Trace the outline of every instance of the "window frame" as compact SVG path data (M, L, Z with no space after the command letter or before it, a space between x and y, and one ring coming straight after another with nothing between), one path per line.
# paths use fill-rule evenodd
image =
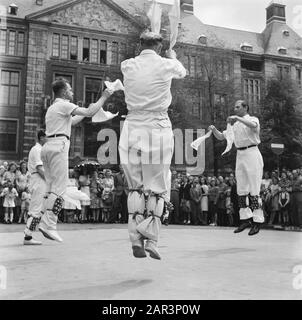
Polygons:
M5 103L0 100L0 106L11 107L19 107L20 103L21 93L21 79L22 75L21 70L19 70L8 68L0 68L0 89L2 86L2 71L5 71L11 73L13 72L18 73L18 85L4 85L7 86L10 88L11 86L16 87L18 87L18 92L17 103L15 104L9 104L9 99L10 95L8 93L8 103ZM11 79L11 74L9 77L9 82ZM10 90L9 88L9 92L10 94Z
M261 79L257 78L253 78L245 77L243 79L243 94L244 98L250 106L250 110L254 112L258 109L259 109L261 100L261 91L262 93L261 86ZM248 91L246 93L246 80L247 82ZM251 80L253 85L252 88L252 92L250 91L251 87ZM257 93L257 89L258 87L258 91Z
M0 117L0 121L13 121L17 122L16 139L16 147L14 151L9 151L1 150L0 148L0 154L9 154L11 155L16 154L18 153L19 145L19 138L20 123L20 119L16 118L8 118Z

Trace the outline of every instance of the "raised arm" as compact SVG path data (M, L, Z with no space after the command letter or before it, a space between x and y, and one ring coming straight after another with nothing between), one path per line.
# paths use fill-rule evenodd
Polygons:
M74 119L72 119L72 125L74 125L78 123L85 117L93 117L103 106L106 100L111 96L112 92L110 92L107 88L103 93L99 100L97 102L90 104L88 108L79 107L75 109L72 113Z
M224 140L225 138L225 137L214 125L210 125L208 129L209 130L211 130L216 138L219 140Z
M227 123L233 124L234 122L238 121L244 124L248 127L254 129L256 129L258 127L258 123L255 121L249 120L239 116L235 115L227 118Z

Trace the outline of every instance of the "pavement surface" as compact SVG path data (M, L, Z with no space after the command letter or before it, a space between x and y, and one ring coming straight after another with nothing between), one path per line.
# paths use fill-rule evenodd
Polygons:
M159 245L162 261L155 260L149 257L141 259L133 258L126 225L100 225L59 224L58 229L65 242L59 243L46 239L38 231L34 236L43 242L43 246L22 246L24 225L0 225L0 300L50 299L55 300L84 300L88 299L101 300L155 300L174 299L185 300L189 299L206 300L234 299L245 300L280 299L285 300L289 299L302 300L302 232L261 230L259 234L251 237L247 235L248 229L239 234L233 234L233 228L186 226L163 226Z

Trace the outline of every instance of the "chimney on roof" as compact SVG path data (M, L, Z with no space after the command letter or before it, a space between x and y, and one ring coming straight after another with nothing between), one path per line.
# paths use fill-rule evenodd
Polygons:
M180 0L180 6L182 11L189 14L194 14L193 11L193 0Z
M266 9L266 24L268 24L273 21L286 22L285 7L280 1L272 1Z

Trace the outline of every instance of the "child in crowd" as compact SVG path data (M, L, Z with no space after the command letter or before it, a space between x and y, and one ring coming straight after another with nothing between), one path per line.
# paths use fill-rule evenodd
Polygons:
M22 193L21 198L21 213L18 221L19 225L22 221L22 219L24 219L24 223L28 222L27 221L27 216L30 202L31 198L30 192L29 191L27 187Z
M17 190L13 187L13 183L10 181L7 182L7 187L2 190L1 196L4 197L4 201L3 204L5 216L4 218L4 222L7 224L12 224L13 222L14 213L13 209L15 208L15 200L18 196L18 194Z
M290 196L288 191L287 191L285 186L284 185L281 189L281 191L279 194L279 199L280 211L282 222L283 227L289 226L289 220L288 209L290 200Z

